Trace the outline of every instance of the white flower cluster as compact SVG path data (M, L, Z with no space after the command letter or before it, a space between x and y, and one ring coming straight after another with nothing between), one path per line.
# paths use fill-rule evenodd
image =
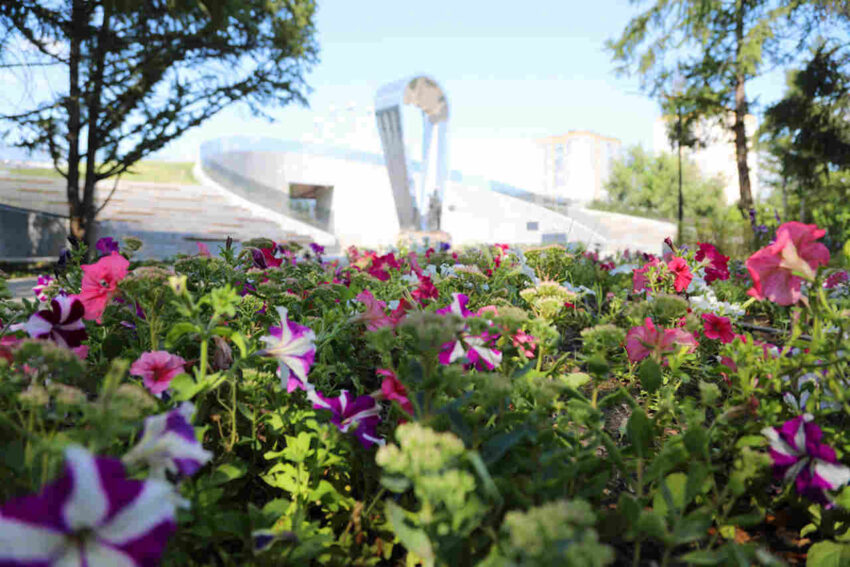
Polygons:
M708 312L734 319L742 317L747 312L740 304L720 301L711 289L705 289L701 295L693 295L689 298L692 309L699 312Z

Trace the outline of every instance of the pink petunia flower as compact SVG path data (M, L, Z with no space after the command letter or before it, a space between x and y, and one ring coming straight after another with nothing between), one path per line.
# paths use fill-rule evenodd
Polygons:
M762 430L762 434L766 436L770 443L770 455L773 461L773 470L776 477L788 482L794 482L797 493L828 508L832 507L832 500L827 492L836 490L850 481L850 468L838 463L835 451L821 442L823 432L813 421L813 415L806 414L787 421L780 427L769 427Z
M167 389L174 377L183 372L186 361L181 357L165 351L144 352L130 367L130 374L141 377L144 384L152 394L159 395Z
M818 267L829 262L830 254L825 245L815 241L825 235L825 230L819 229L815 226L797 222L788 222L778 227L776 240L771 244L757 251L747 260L746 265L754 284L747 293L757 299L767 299L781 305L791 305L800 300L803 277L812 280Z
M534 358L534 350L537 345L537 341L535 337L520 329L516 332L512 338L512 344L519 350L520 354L528 358Z
M83 276L80 294L77 296L83 304L85 311L84 318L88 320L95 319L98 323L102 323L102 315L108 302L116 293L118 283L126 277L129 265L129 261L117 252L113 252L109 255L100 258L96 263L82 266Z
M735 335L730 320L727 318L710 313L706 313L702 315L704 322L704 335L710 339L719 339L723 344L727 344L733 342Z
M668 262L668 269L675 275L674 288L677 292L682 292L688 288L693 278L693 276L687 263L682 257L673 257L671 261Z
M671 329L657 329L650 318L646 318L643 326L633 328L626 334L625 346L630 362L637 362L649 356L661 361L665 354L674 352L684 345L688 352L693 352L699 344L692 334L679 328Z
M369 289L365 289L354 298L366 305L366 311L359 313L351 319L355 322L365 322L367 330L374 331L383 327L392 326L392 321L385 313L386 303L375 298Z
M207 258L211 257L211 253L208 246L204 242L197 241L196 243L198 250L198 255L202 257L207 257Z
M376 373L380 376L384 376L381 386L381 391L383 398L392 401L396 401L404 412L411 416L415 413L413 406L407 396L407 391L404 385L398 379L395 373L389 369L377 369Z
M649 289L649 278L648 274L652 268L656 268L662 265L660 261L657 258L653 257L645 264L640 268L635 269L633 272L633 292L636 293ZM653 282L657 281L657 276L654 276Z

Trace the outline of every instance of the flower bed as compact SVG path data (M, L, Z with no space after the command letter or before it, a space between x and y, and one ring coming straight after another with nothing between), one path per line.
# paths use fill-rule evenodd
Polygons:
M545 565L840 565L850 556L850 439L846 376L848 286L846 273L833 266L816 226L786 222L771 243L741 264L704 242L696 250L674 249L663 258L637 253L601 261L596 254L559 246L522 251L502 245L456 251L447 246L380 253L350 249L343 260L324 261L321 246L306 248L260 240L211 252L201 244L198 255L161 263L133 261L139 242L100 241L96 259L85 265L79 248L63 255L53 277L41 277L30 301L0 304L0 564L5 565Z

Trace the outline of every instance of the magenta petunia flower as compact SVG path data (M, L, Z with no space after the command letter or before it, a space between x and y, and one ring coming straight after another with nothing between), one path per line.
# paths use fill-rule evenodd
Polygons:
M757 251L745 262L753 282L753 286L747 293L757 299L767 299L781 305L792 305L801 299L801 286L803 279L797 273L813 279L818 266L828 264L830 257L828 249L816 240L825 235L825 230L818 229L816 225L809 225L798 222L788 222L778 227L776 240L771 244Z
M165 351L144 352L130 367L130 374L141 377L144 384L152 394L159 395L167 389L174 377L183 372L186 361L181 357Z
M196 245L198 249L198 255L201 257L206 257L208 258L212 256L208 246L204 242L196 241Z
M46 289L51 285L54 280L54 278L48 275L42 275L38 276L36 285L31 289L37 298L41 302L45 302L49 299L45 293Z
M722 343L727 344L734 341L735 335L730 320L727 318L710 313L706 313L701 316L704 321L704 335L710 339L719 339Z
M666 354L674 352L683 346L687 348L688 352L693 352L699 344L692 334L679 328L671 329L657 329L650 318L646 318L643 326L633 328L626 334L625 345L630 362L637 362L651 355L660 362Z
M386 304L384 301L377 300L368 289L365 289L354 298L366 306L366 311L359 313L352 318L352 322L365 322L367 330L374 331L383 327L392 326L392 320L385 314Z
M493 347L499 338L499 334L485 331L477 335L472 335L467 331L468 327L464 325L457 340L443 344L439 357L440 364L449 365L464 357L468 360L468 366L473 366L478 370L493 370L501 363L502 353ZM453 299L451 304L435 312L439 314L453 314L462 318L466 318L476 315L466 308L469 300L465 294L453 293Z
M419 281L419 285L411 294L413 298L421 304L423 304L425 299L437 299L439 294L437 289L429 276L419 275L418 277Z
M838 463L835 452L832 448L821 442L823 432L813 421L812 415L806 414L787 421L780 427L769 427L762 430L762 434L766 436L770 443L770 455L773 460L773 470L776 477L795 484L796 491L801 495L828 508L832 506L831 500L827 491L834 491L850 481L850 468Z
M61 477L45 487L40 494L27 496L10 501L0 507L0 565L100 567L157 565L169 537L176 529L176 505L178 499L170 483L156 479L128 480L120 460L96 457L81 447L71 447L66 450L65 472Z
M850 278L847 271L843 270L834 272L827 277L822 286L827 289L833 289L844 283L846 283Z
M11 326L13 330L24 329L31 338L49 339L64 347L73 349L80 346L87 336L83 319L85 312L83 304L77 297L60 294L50 301L50 309L37 311L24 323Z
M212 453L203 449L196 436L190 421L195 410L194 405L189 402L184 402L177 408L166 413L145 418L143 432L138 442L121 460L128 465L146 463L150 468L152 477L165 478L165 471L186 476L192 476L207 462L212 458Z
M649 289L649 278L648 274L652 268L656 268L663 265L654 255L646 264L640 268L633 269L633 292L636 293ZM653 279L657 281L657 274Z
M109 255L101 258L95 263L81 266L84 273L81 286L81 291L78 296L85 308L84 318L88 320L94 319L100 324L102 315L108 302L116 293L118 283L126 277L129 265L129 261L117 252L113 252Z
M534 358L534 350L537 345L537 339L532 335L527 333L523 330L519 329L512 338L512 343L522 355L528 358Z
M108 255L114 252L118 253L119 249L119 245L113 238L109 237L103 237L98 240L95 247L103 255Z
M328 398L311 388L308 392L308 397L313 403L313 408L329 410L332 414L331 421L344 433L352 431L364 447L368 448L375 444L383 445L385 441L377 436L377 427L380 422L379 413L381 409L373 397L367 395L356 397L344 389L337 398Z
M276 357L281 364L278 371L282 384L286 381L287 392L291 392L297 389L312 390L313 386L308 382L307 375L315 359L315 334L310 328L288 320L288 310L282 306L277 308L281 322L280 326L273 326L269 328L270 335L260 338L268 347L257 354Z
M413 416L414 409L412 404L407 396L407 391L404 385L398 379L395 373L389 369L377 369L376 373L380 376L384 376L381 386L381 393L384 399L398 402L402 410L409 415Z
M466 306L468 305L469 299L467 295L460 293L452 293L452 302L447 306L436 310L436 314L453 314L464 319L474 315Z
M698 243L699 248L694 258L699 262L701 262L708 259L709 263L705 268L705 282L708 284L716 280L727 280L729 277L728 263L729 257L721 254L716 247L709 243Z

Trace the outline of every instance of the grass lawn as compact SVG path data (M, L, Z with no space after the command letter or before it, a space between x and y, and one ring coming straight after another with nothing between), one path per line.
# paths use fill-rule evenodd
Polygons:
M122 175L121 180L168 183L189 184L198 184L192 174L193 162L142 161L133 166L131 171ZM57 178L61 176L52 168L9 168L7 173L24 176Z

